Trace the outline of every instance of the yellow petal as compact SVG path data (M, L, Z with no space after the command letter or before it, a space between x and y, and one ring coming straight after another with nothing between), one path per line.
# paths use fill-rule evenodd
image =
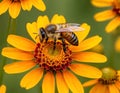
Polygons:
M8 36L7 41L8 43L19 49L26 51L34 51L35 49L35 45L36 47L35 43L28 39L20 36L14 35L12 35L12 34Z
M104 55L93 52L80 52L72 54L72 59L77 61L84 62L98 63L103 63L107 61L107 59Z
M74 32L76 35L78 39L79 44L77 45L79 46L72 46L72 44L69 48L73 51L71 52L76 52L80 50L79 48L80 46L81 41L83 41L86 37L88 34L90 30L90 26L88 24L84 23L80 26L85 29L84 31Z
M6 12L9 7L11 3L11 1L9 0L2 0L0 3L0 15Z
M90 80L84 83L83 82L83 87L86 87L91 86L98 83L98 79L94 79L96 80Z
M58 91L59 93L63 93L64 90L64 93L69 93L69 91L68 86L67 86L65 81L61 73L62 72L57 72L56 75L56 80Z
M45 28L49 23L50 25L49 19L46 15L44 16L39 16L37 20L37 26L39 30L41 27Z
M32 7L32 3L31 0L23 0L21 1L21 5L23 9L23 10L27 10L30 11Z
M66 23L66 18L65 20L64 16L56 14L52 17L51 23L53 24Z
M46 7L43 1L44 0L32 0L33 6L35 6L38 10L43 11L47 10L46 9Z
M71 64L69 67L72 71L78 75L89 78L101 78L102 74L102 72L98 69L95 67L89 65L83 64Z
M119 90L120 88L120 81L116 81L115 84L115 85Z
M107 10L100 12L96 14L95 15L94 17L96 21L107 21L105 20L111 19L117 15L115 14L117 13L113 12L113 10Z
M16 18L19 14L21 9L21 5L20 2L14 2L10 5L9 9L9 13L12 18Z
M120 26L120 17L117 17L115 18L111 21L109 22L105 29L107 33L109 33L113 31L119 26Z
M33 24L29 23L26 24L27 31L33 40L36 41L36 37L38 34L38 30L36 22L31 23Z
M24 72L34 67L36 64L34 61L23 61L19 62L15 62L10 64L5 65L4 68L5 72L9 74L12 74Z
M94 6L99 7L105 7L112 6L113 0L91 0L91 2Z
M90 93L107 93L106 90L107 90L107 86L102 84L97 84L93 87L92 88L90 91ZM113 93L115 93L114 91Z
M32 53L30 52L23 51L18 49L9 47L6 47L2 49L2 55L7 57L10 58L18 60L32 60L34 57Z
M6 86L5 85L1 85L0 88L0 93L6 93Z
M39 68L35 69L25 75L22 79L20 83L20 86L26 89L29 89L33 87L38 84L41 79L43 76L43 70Z
M42 85L42 89L43 93L55 93L55 81L54 76L52 72L47 72L45 76L44 77Z
M115 43L115 50L118 52L120 52L120 37L118 37Z
M113 84L111 84L110 83L109 88L110 93L119 93L119 89Z
M66 83L72 92L73 93L84 93L83 87L79 80L70 72L66 70L66 71L63 72L63 76L66 82Z

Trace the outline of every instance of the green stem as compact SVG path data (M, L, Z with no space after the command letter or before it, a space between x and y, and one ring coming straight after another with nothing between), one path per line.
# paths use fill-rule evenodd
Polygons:
M9 21L8 24L9 22L8 26L8 30L3 37L3 41L1 41L5 43L1 43L3 44L0 46L4 47L7 46L7 41L6 40L8 35L11 34L15 34L16 30L16 20L11 18L12 17L9 17ZM3 80L4 72L3 68L6 63L7 59L7 58L2 56L1 58L0 67L0 86L2 84Z

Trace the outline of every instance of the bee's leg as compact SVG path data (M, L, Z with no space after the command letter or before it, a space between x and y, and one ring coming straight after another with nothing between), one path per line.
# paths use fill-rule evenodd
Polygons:
M49 38L50 37L46 36L45 43L47 43L47 42Z
M43 42L47 35L44 28L40 28L40 32L42 37L40 40L42 42Z
M66 52L66 48L65 39L63 38L61 38L63 46L63 51Z
M56 46L56 36L54 39L53 51L55 50Z

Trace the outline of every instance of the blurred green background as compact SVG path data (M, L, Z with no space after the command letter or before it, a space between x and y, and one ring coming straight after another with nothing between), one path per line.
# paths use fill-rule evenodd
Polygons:
M95 35L99 35L103 38L102 42L101 42L104 48L104 53L108 58L108 62L103 64L95 64L91 63L90 65L93 65L99 68L101 68L107 66L111 66L118 70L119 68L120 70L120 53L112 52L114 46L112 42L111 35L106 33L104 29L106 25L109 21L103 22L97 22L93 19L93 15L98 12L103 10L106 8L97 8L91 5L90 0L44 0L45 3L47 8L45 12L42 12L33 7L31 11L30 12L22 10L16 20L16 32L14 32L18 35L26 37L30 39L31 39L26 30L26 23L28 22L32 22L37 20L38 16L43 15L48 15L50 19L51 19L54 14L57 14L62 15L66 18L67 22L74 23L78 23L82 24L83 23L87 23L91 26L91 30L89 35L87 36L89 37ZM22 78L26 73L25 71L25 73L12 75L7 75L9 74L4 73L3 83L6 84L7 88L7 93L42 93L41 90L41 82L39 82L39 84L33 88L29 90L26 90L20 87L19 84L19 83ZM8 27L9 17L8 10L7 12L1 15L0 16L0 53L6 42L6 35L8 31ZM82 83L87 80L88 80L87 78L79 77L78 77ZM2 69L1 67L3 56L0 56L1 61L0 64L0 70ZM85 93L88 93L89 89L90 88L85 88ZM6 64L11 63L12 60L8 59ZM111 61L111 56L115 58L112 60Z

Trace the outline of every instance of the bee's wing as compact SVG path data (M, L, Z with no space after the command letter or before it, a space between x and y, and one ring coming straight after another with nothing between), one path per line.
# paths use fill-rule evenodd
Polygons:
M67 27L58 29L56 32L73 32L80 31L84 31L84 28L76 26L69 26Z

